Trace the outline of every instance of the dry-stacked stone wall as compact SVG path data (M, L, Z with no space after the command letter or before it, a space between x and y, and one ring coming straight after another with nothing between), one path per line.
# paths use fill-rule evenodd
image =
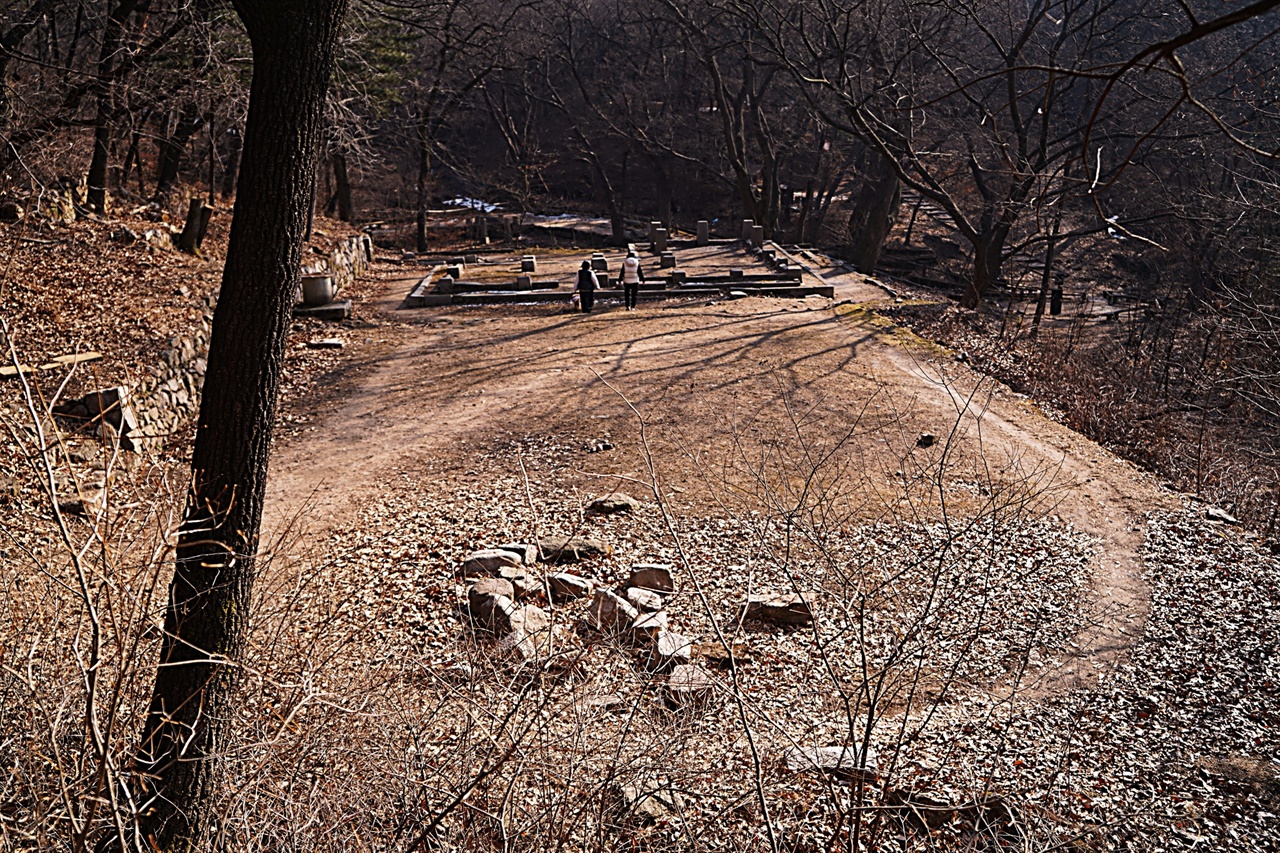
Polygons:
M366 271L369 263L373 260L373 245L371 237L365 233L342 241L335 247L330 256L327 271L333 278L335 287L339 292L350 285Z
M177 431L197 412L207 364L206 360L216 295L211 294L204 299L205 310L202 314L199 327L191 335L170 339L170 346L162 355L160 362L151 369L151 375L135 385L130 394L130 401L137 427L130 430L129 437L139 449L155 445Z
M197 413L207 365L207 356L216 294L205 297L199 328L189 335L171 339L169 347L147 377L132 388L129 401L136 424L129 431L129 437L138 449L155 447L184 426ZM372 257L372 241L366 234L343 240L330 254L328 271L338 288L347 287L365 272Z

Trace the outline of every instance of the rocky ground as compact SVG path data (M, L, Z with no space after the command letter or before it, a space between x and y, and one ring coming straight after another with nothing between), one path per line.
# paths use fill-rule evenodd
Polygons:
M822 300L659 303L585 317L538 307L396 311L410 284L382 265L345 326L295 329L267 517L271 548L261 581L225 832L235 849L591 849L596 850L1275 849L1277 784L1276 561L1262 542L1183 505L1138 472L1037 413L1026 401L856 307ZM84 698L74 690L77 601L71 560L31 565L48 520L27 490L6 506L6 605L28 648L38 634L47 678L6 658L5 694L47 707ZM127 532L155 528L164 512L125 501L107 539L121 544L99 599L114 601L122 636L137 628L138 652L118 694L126 720L144 695L164 546ZM0 715L9 735L1 826L15 849L64 847L61 806L51 765L33 761L41 734L15 715ZM550 566L549 552L467 561L478 550L537 544L554 536L596 540L603 554ZM152 497L181 470L131 462L127 482ZM875 305L884 295L857 278L824 271L842 298ZM670 566L672 588L629 594L636 565ZM608 595L665 613L664 636L653 630ZM636 500L618 513L588 512L593 499L622 491ZM316 335L343 338L342 350L308 350ZM93 542L89 525L74 520L73 536ZM753 596L783 603L743 612ZM660 570L635 584L665 587Z

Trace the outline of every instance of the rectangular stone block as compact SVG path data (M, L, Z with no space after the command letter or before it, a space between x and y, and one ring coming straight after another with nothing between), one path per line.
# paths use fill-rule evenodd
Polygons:
M742 220L741 239L744 242L749 242L752 234L752 229L755 224L753 220L749 219Z
M517 287L524 290L532 289L532 277L528 275L521 275L517 277Z
M676 260L674 254L670 252L663 252L660 256L660 268L665 269L675 268L676 264Z
M529 255L521 257L521 272L526 273L531 273L536 271L536 260L535 256Z
M762 247L764 243L764 227L759 225L754 225L751 230L751 237L750 242L757 247Z
M654 232L652 243L652 251L657 254L661 254L667 250L668 240L668 233L666 229L660 228Z
M710 236L709 225L709 221L700 219L697 223L697 227L696 246L705 246L709 244Z

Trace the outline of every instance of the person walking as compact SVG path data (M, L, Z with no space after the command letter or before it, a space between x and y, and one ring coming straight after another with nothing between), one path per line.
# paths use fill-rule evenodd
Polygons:
M622 264L622 277L624 293L624 299L626 310L634 310L637 302L639 286L644 280L644 275L639 260L634 251L629 250Z
M581 311L585 313L590 313L594 303L594 294L599 282L589 261L583 261L580 270L578 271L575 292L579 295Z

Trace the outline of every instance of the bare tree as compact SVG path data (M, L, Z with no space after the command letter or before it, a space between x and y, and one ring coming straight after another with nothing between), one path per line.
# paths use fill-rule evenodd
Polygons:
M150 804L140 829L155 849L169 851L203 850L219 781L219 764L231 717L237 660L244 648L255 576L255 562L278 388L321 129L325 94L346 7L345 0L286 4L237 0L235 7L253 43L255 67L240 179L220 297L215 315L192 467L192 477L165 618L165 635L151 705L138 757L142 797Z

